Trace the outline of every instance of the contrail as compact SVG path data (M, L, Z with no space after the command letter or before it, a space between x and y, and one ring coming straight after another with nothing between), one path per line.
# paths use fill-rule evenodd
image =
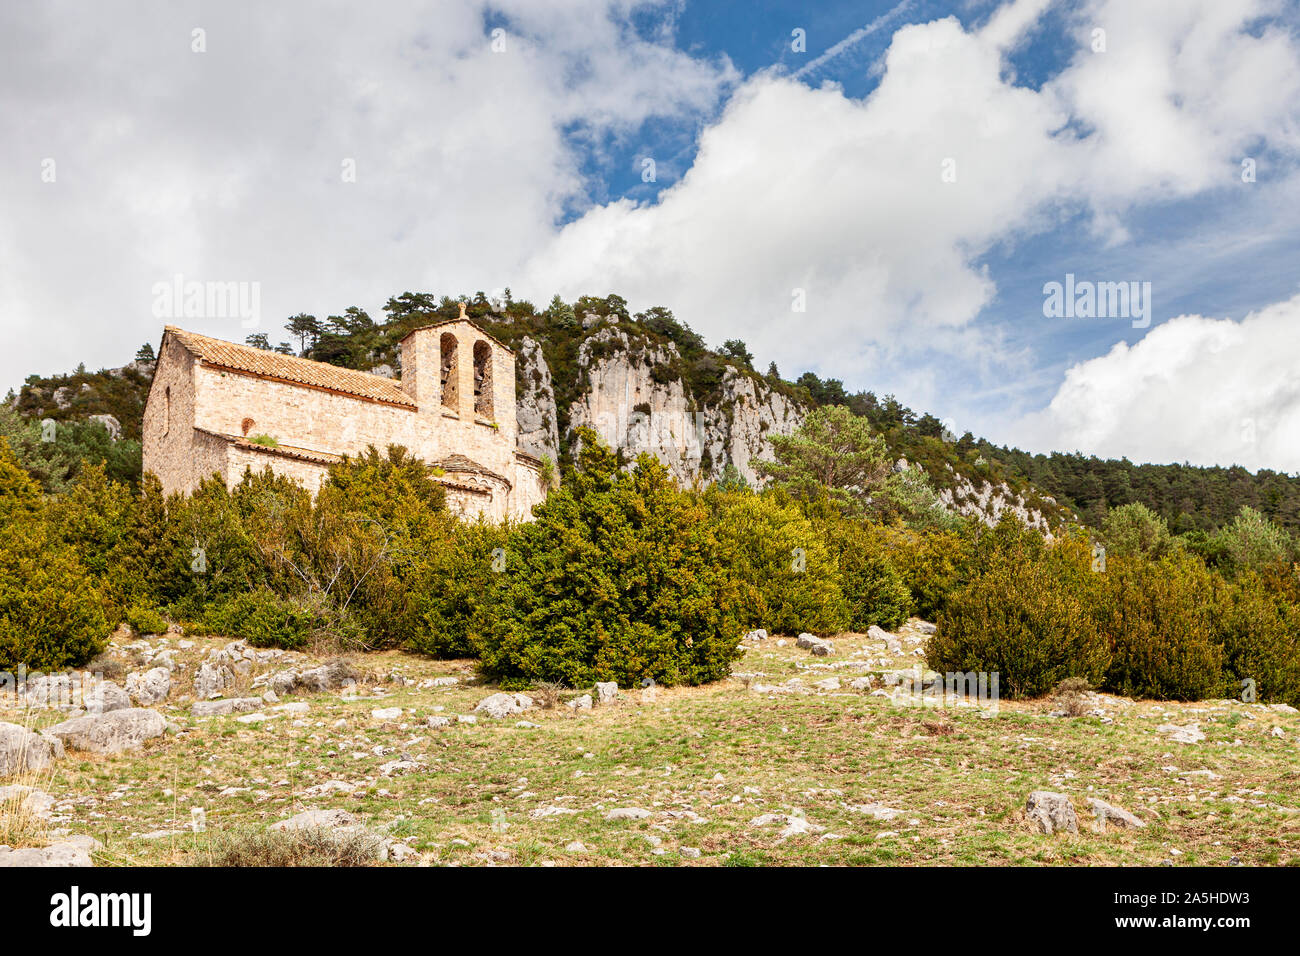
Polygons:
M889 11L876 18L868 24L854 31L794 73L792 77L799 78L819 67L826 62L837 57L847 49L876 32L888 22L904 12L913 5L914 0L903 0L899 4Z

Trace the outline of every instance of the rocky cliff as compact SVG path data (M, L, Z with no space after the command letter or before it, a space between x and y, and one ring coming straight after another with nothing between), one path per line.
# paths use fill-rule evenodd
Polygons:
M720 366L718 381L705 397L682 375L683 359L674 343L655 341L612 323L600 328L581 341L576 354L575 397L564 410L567 424L562 437L558 425L561 418L551 372L540 345L525 337L518 352L520 447L532 454L558 459L562 441L571 449L579 427L591 426L604 442L630 459L645 451L662 460L678 480L688 483L698 477L708 480L721 476L729 464L749 483L760 483L754 462L773 453L769 435L794 432L806 409L750 371L730 364Z

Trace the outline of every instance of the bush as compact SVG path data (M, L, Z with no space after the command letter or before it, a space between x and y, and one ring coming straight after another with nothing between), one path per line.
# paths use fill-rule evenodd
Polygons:
M464 523L448 518L438 540L429 542L423 551L414 574L417 622L404 644L411 650L442 658L476 657L483 635L496 623L500 597L499 580L509 561L507 550L511 529L506 525L492 525L485 522Z
M75 550L62 542L48 523L37 516L27 515L7 520L0 538L0 670L15 672L19 667L50 672L82 666L104 648L109 627L100 593Z
M1233 522L1221 529L1215 536L1215 545L1224 557L1229 572L1254 571L1261 574L1280 566L1285 566L1297 557L1296 542L1286 530L1268 519L1255 509L1243 507Z
M1224 655L1224 666L1229 695L1241 697L1248 681L1253 681L1256 695L1259 700L1300 706L1300 608L1286 600L1251 571L1242 575L1228 588L1220 626Z
M137 634L146 635L162 634L166 631L168 623L157 611L150 608L139 606L129 607L125 614L125 621Z
M1158 559L1173 550L1175 542L1163 517L1153 512L1140 502L1113 508L1107 514L1102 525L1102 536L1109 555L1120 557L1144 556Z
M710 524L708 510L701 500L678 489L661 463L646 454L639 458L631 474L618 471L615 456L598 445L591 429L582 429L578 472L534 510L535 520L519 528L512 538L503 588L500 622L482 641L480 672L513 688L548 680L581 687L602 679L632 687L647 677L663 685L700 683L724 678L739 655L740 597Z
M1104 586L1104 597L1095 605L1099 628L1111 646L1112 658L1104 683L1105 689L1125 696L1185 700L1195 700L1224 694L1223 650L1217 640L1223 590L1222 582L1194 555L1174 554L1158 562L1133 559L1108 560L1106 573L1095 575Z
M1000 692L1011 698L1043 695L1071 676L1100 684L1110 659L1107 645L1077 593L1060 579L1060 572L1037 551L1017 545L993 553L989 567L951 597L937 622L937 633L930 638L926 648L927 666L939 672L981 672L998 673Z
M887 529L882 539L886 555L899 572L911 595L914 613L926 620L935 621L950 597L975 574L974 538L970 530L916 532Z
M745 628L762 627L774 633L796 634L802 632L835 633L849 626L849 612L841 586L841 575L822 529L815 527L792 502L783 503L774 496L714 489L706 495L716 527L715 532L727 565L743 595L740 620Z
M221 603L210 608L204 618L204 626L212 631L226 636L245 639L252 646L296 650L305 646L319 623L317 614L297 600L282 597L268 590L259 589L230 597Z
M840 583L848 609L848 627L855 632L865 632L872 624L891 630L906 621L914 606L912 594L888 556L880 535L870 526L860 521L844 519L831 522L825 530L837 557Z

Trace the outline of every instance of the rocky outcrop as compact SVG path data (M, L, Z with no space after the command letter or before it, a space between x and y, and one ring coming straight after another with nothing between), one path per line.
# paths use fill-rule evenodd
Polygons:
M558 462L560 443L555 395L550 370L539 343L526 335L522 341L517 359L520 376L520 384L516 414L518 431L517 444L519 450L541 459L547 458Z
M939 489L938 499L948 511L965 516L974 516L990 527L995 526L1006 511L1014 514L1025 526L1050 535L1050 526L1047 517L1038 509L1031 506L1023 495L1014 491L1004 482L995 484L983 479L978 487L966 476L956 475L956 483L953 487ZM1054 499L1044 496L1043 501L1055 505ZM952 468L947 466L951 474Z
M697 476L716 479L731 464L748 483L762 483L754 465L757 459L771 457L770 435L794 432L802 420L804 409L754 376L731 365L724 366L716 399L701 403L681 376L682 357L673 343L653 344L619 327L606 326L588 337L579 348L580 398L569 408L569 431L564 440L574 441L578 427L591 426L604 442L630 459L645 451L661 459L678 481L689 482ZM524 369L525 384L536 376Z
M104 754L116 753L137 748L147 740L161 736L166 731L166 721L157 711L130 707L96 716L79 717L50 727L47 733L57 738L69 749Z

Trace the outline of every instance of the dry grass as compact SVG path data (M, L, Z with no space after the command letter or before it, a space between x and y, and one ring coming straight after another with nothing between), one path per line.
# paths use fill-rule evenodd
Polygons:
M995 714L972 707L923 708L847 688L852 677L905 671L918 661L916 636L905 633L900 656L861 635L837 635L833 657L817 658L775 638L749 648L736 670L755 675L748 691L739 679L699 688L657 688L653 695L627 692L617 704L578 714L563 706L536 707L516 719L455 722L498 687L474 683L471 661L436 661L392 651L358 656L357 667L370 676L351 692L286 697L309 706L305 714L265 708L263 722L193 718L183 688L206 652L227 642L203 637L182 654L173 696L161 710L181 729L131 754L97 757L71 753L59 765L57 824L105 842L97 861L116 864L293 865L334 849L300 845L267 827L305 809L341 809L414 851L414 859L428 864L683 865L1155 865L1300 864L1300 716L1241 701L1166 703L1088 695L1089 712L1070 720L1052 716L1054 701L1003 701ZM1024 799L1036 788L1068 792L1081 812L1089 795L1127 808L1149 823L1143 830L1046 837L1023 826ZM782 839L779 827L754 824L763 815L800 813L823 830ZM1197 722L1208 739L1195 745L1174 744L1158 726ZM186 828L192 807L205 807L209 831L149 840L141 834ZM609 809L645 808L644 820L606 820ZM541 687L528 692L541 703L573 691ZM398 719L373 720L373 708L402 708ZM842 680L839 691L811 686L832 675ZM452 717L450 726L429 728L427 716ZM434 687L433 679L451 676L461 683ZM862 807L894 810L886 820ZM580 840L586 852L565 851Z
M208 865L222 867L355 867L375 865L382 841L375 835L360 831L344 832L308 828L299 830L256 830L226 831L213 834L206 848Z

